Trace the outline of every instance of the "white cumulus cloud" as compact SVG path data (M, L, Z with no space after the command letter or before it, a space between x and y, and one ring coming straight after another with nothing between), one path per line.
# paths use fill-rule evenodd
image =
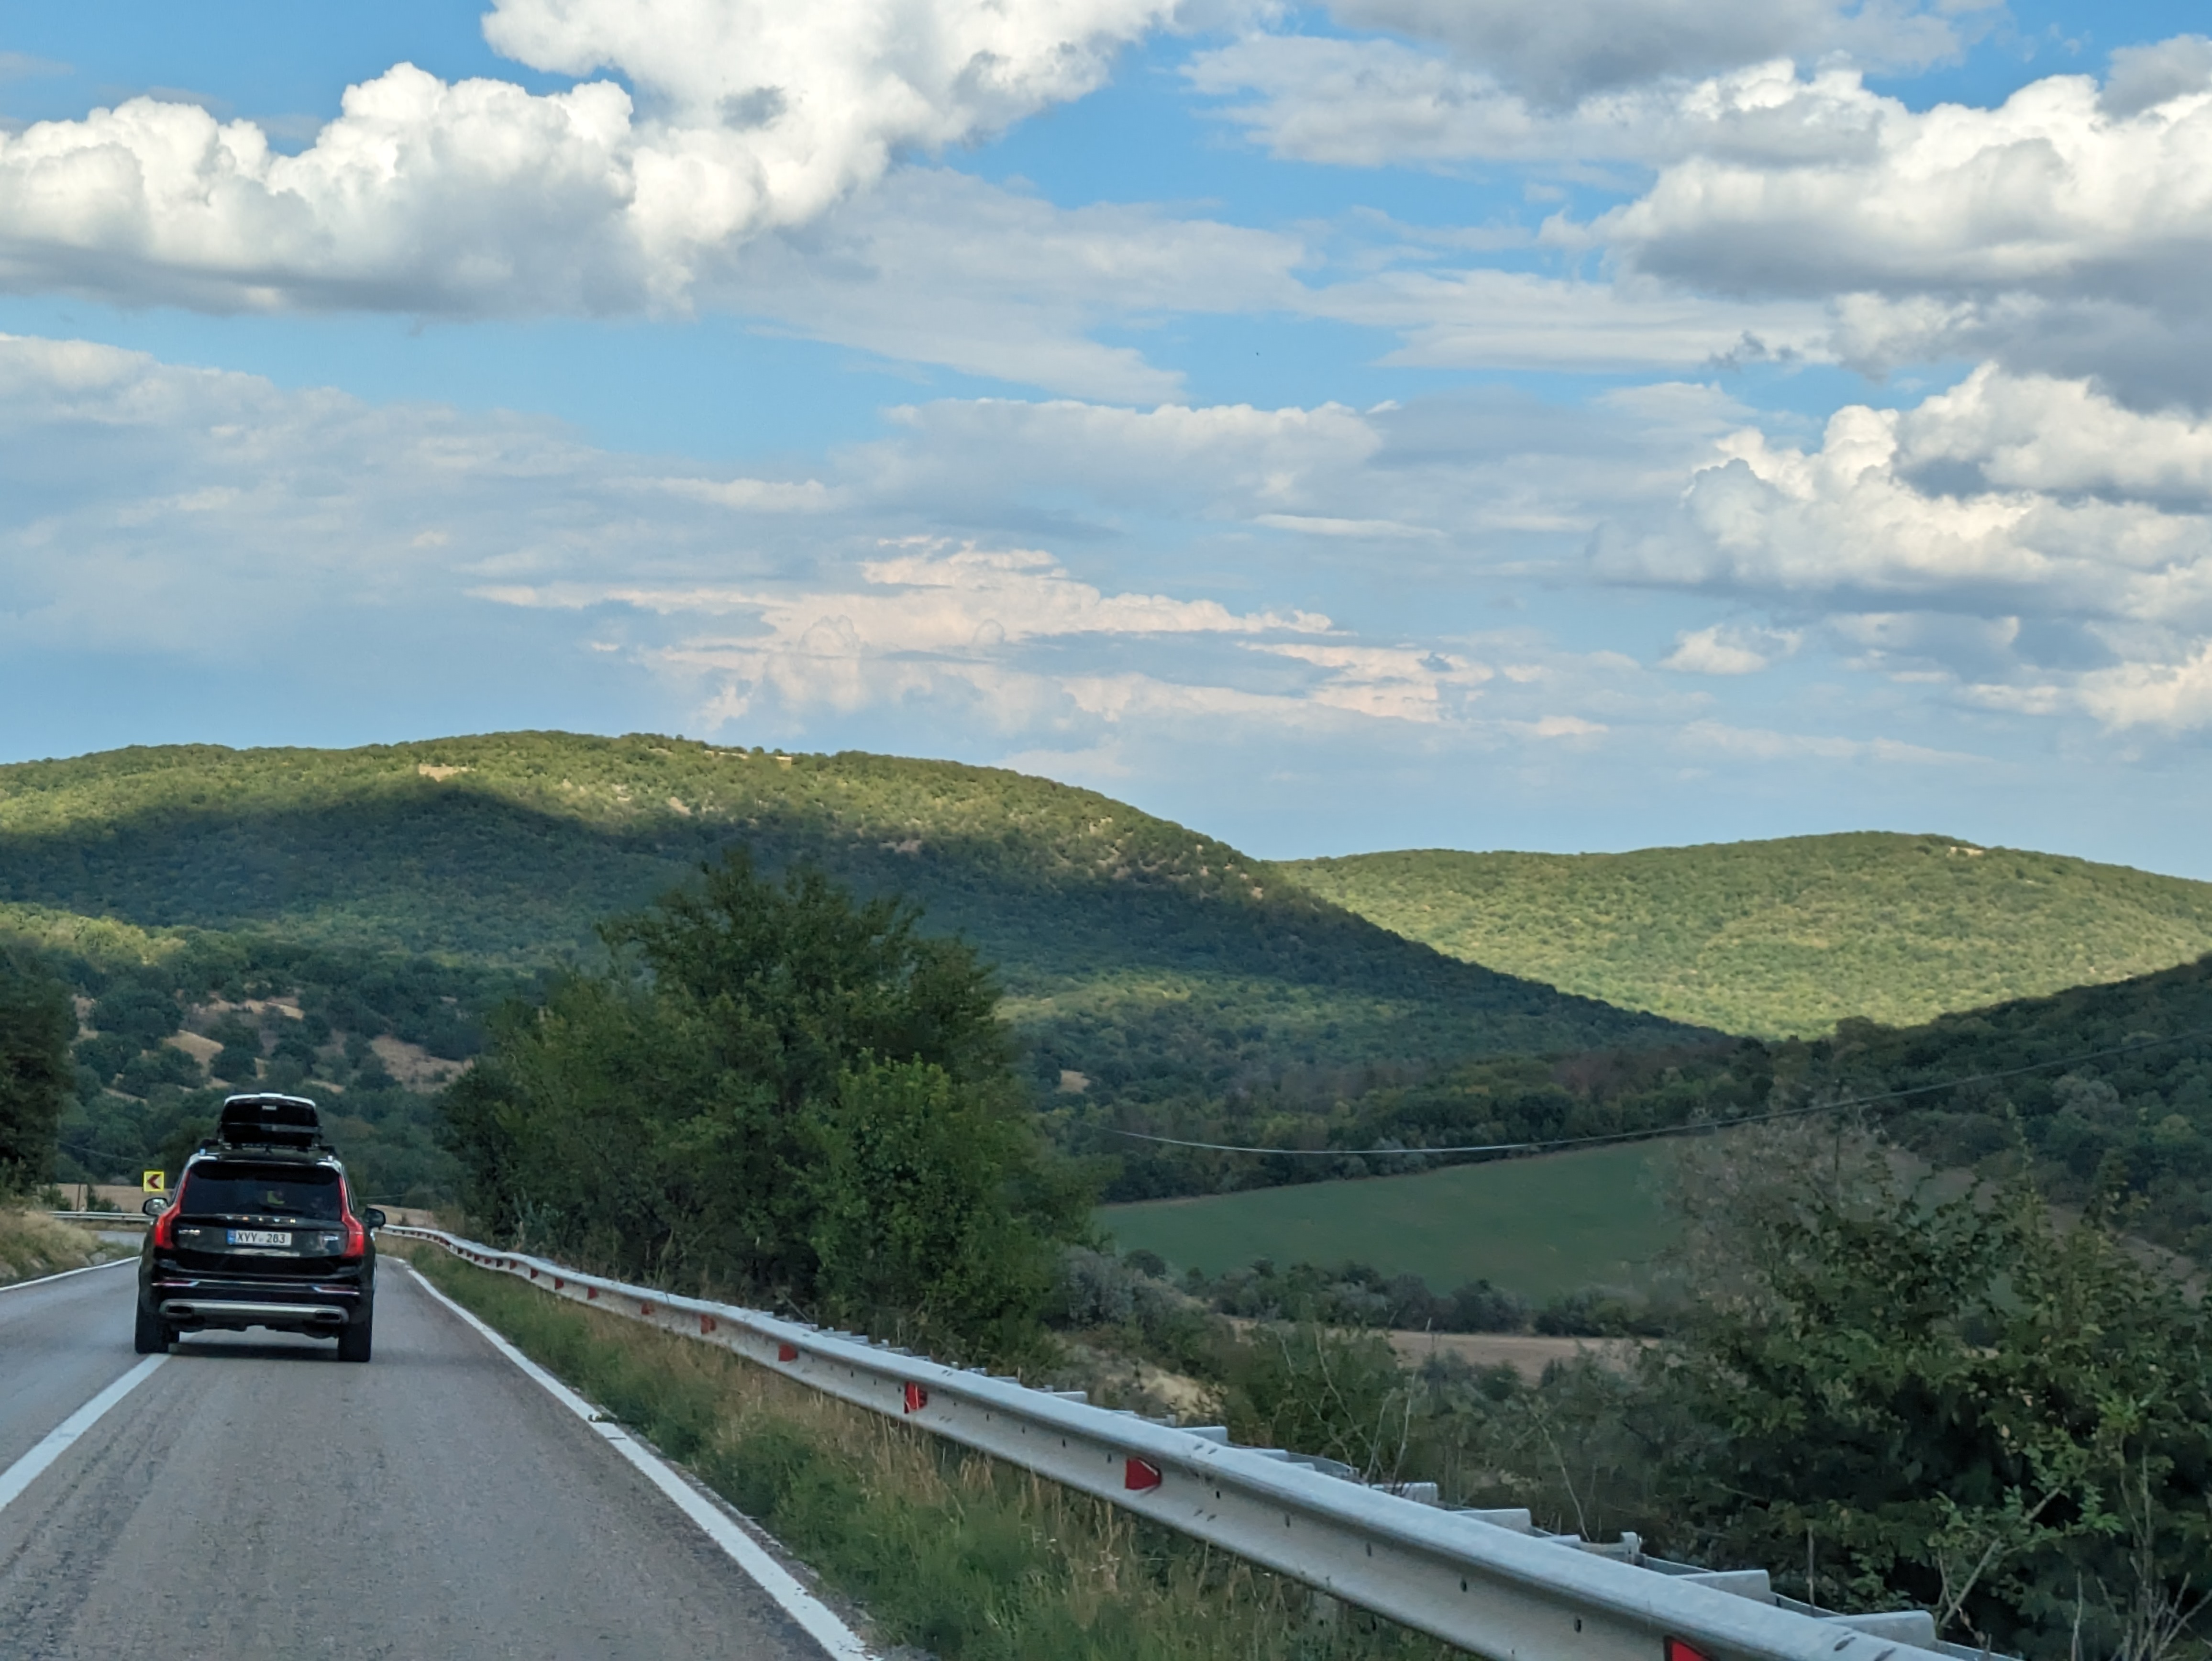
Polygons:
M2137 413L2083 383L2011 374L1985 365L1957 386L1904 411L1850 406L1831 417L1818 448L1796 448L1747 429L1721 441L1718 457L1692 475L1670 527L1601 543L1597 569L1618 580L1694 587L1758 599L1780 610L1826 610L1825 632L1859 665L1900 681L1946 684L1977 706L2040 715L2077 709L2112 726L2194 727L2212 722L2212 703L2203 693L2212 630L2212 422L2186 411ZM1776 654L1765 641L1719 625L1683 634L1662 667L1711 674L1750 672Z
M2084 75L2032 82L1994 109L1943 103L1922 111L1865 89L1854 73L1835 70L1783 94L1771 120L1794 130L1799 150L1705 143L1666 162L1649 191L1585 228L1624 266L1700 292L1747 299L1821 298L1836 307L1835 350L1869 368L1959 356L1996 357L2014 368L2099 377L2139 405L2182 397L2203 408L2212 354L2212 308L2201 273L2212 263L2212 54L2166 47L2150 67L2124 58L2106 86Z
M1165 20L1166 0L1084 0L1012 8L982 0L823 0L804 7L744 0L502 0L485 22L494 46L533 68L580 76L617 70L637 92L603 79L544 95L489 78L448 83L405 63L345 91L340 113L296 156L279 153L252 122L221 122L196 106L141 97L77 120L41 122L0 139L0 281L15 287L64 288L115 299L230 308L368 307L455 314L678 307L763 233L807 224L884 174L899 152L932 150L997 128L1099 84L1115 50Z
M1039 638L1086 635L1249 634L1273 630L1328 632L1329 618L1304 611L1236 613L1212 599L1190 601L1139 593L1109 594L1072 577L1051 556L1036 551L946 550L925 539L921 545L861 562L860 586L833 593L781 591L767 586L645 586L620 582L488 586L479 595L504 604L574 609L615 603L665 614L746 612L757 614L761 633L733 642L731 649L743 654L781 653L823 629L854 653L963 652Z
M1405 237L1376 273L1318 289L1310 308L1401 331L1407 342L1393 362L1462 367L1681 364L1691 340L1720 362L1769 356L1838 362L1875 373L1929 361L1994 359L2015 370L2098 380L2140 408L2176 400L2212 406L2212 295L2201 275L2212 266L2212 40L2193 35L2116 52L2108 76L2047 76L1990 108L1946 102L1919 109L1865 84L1871 59L1805 52L1712 65L1709 72L1569 79L1549 102L1468 45L1498 29L1568 30L1613 18L1630 42L1638 27L1605 3L1550 12L1374 0L1359 15L1425 40L1260 33L1195 55L1185 70L1194 88L1279 157L1360 167L1508 162L1553 178L1632 189L1632 199L1583 220L1564 209L1532 225L1513 216L1469 231L1468 264ZM1498 270L1481 252L1518 246L1595 257L1575 281ZM1650 15L1667 32L1683 21L1662 7Z
M2008 375L1985 366L1958 387L1905 411L1848 405L1830 418L1818 450L1776 445L1757 429L1742 429L1721 442L1722 459L1698 472L1684 495L1680 532L1606 556L1662 578L1787 592L1951 595L2007 608L2026 605L2146 620L2172 617L2175 604L2212 577L2212 523L2201 510L2212 475L2212 425L2184 412L2142 416L2079 384Z
M1723 624L1679 634L1673 650L1659 663L1661 668L1684 673L1729 676L1748 674L1762 670L1797 647L1799 636L1768 630L1750 630Z
M1494 668L1460 654L1415 648L1291 642L1260 643L1255 649L1304 662L1326 672L1326 678L1307 695L1315 703L1375 718L1433 723L1466 715L1479 688L1495 676Z
M2124 665L2084 676L2079 691L2081 701L2090 712L2114 728L2148 726L2175 730L2201 729L2212 726L2212 642L2207 642L2179 662Z
M1793 300L1753 304L1711 299L1643 280L1577 281L1480 268L1464 271L1398 271L1345 282L1314 295L1305 307L1316 313L1396 330L1403 343L1382 360L1392 365L1434 368L1522 368L1589 372L1716 370L1764 362L1822 361L1829 357L1830 324L1821 306Z
M1559 0L1537 6L1522 0L1331 0L1331 12L1347 25L1395 32L1441 43L1458 58L1549 102L1566 102L1595 91L1669 77L1692 77L1775 57L1813 58L1837 52L1889 69L1920 68L1956 54L1968 38L1967 19L1990 8L1986 0L1930 7L1881 0L1846 5L1835 0Z
M1235 101L1220 112L1281 157L1350 166L1413 165L1486 160L1582 166L1624 161L1655 166L1711 155L1755 169L1829 159L1869 144L1888 106L1866 91L1861 69L1839 64L1802 71L1791 58L1756 58L1698 80L1672 78L1591 91L1566 105L1546 106L1483 70L1386 39L1340 40L1296 35L1258 35L1194 55L1185 72L1196 91Z
M1823 86L1778 98L1775 87L1795 77L1794 65L1843 57L1860 69L1917 69L1960 52L1982 6L1838 5L1829 0L1579 0L1536 7L1515 0L1336 0L1330 9L1345 23L1395 34L1354 38L1258 32L1195 55L1184 71L1200 93L1236 100L1224 113L1280 155L1354 166L1431 163L1475 157L1532 159L1656 158L1698 143L1787 143L1789 126L1803 126L1796 142L1822 142L1808 118L1833 119ZM2163 66L2136 81L2162 87L2173 73Z
M2003 289L2065 284L2119 263L2175 281L2200 267L2212 225L2212 86L2200 85L2124 117L2107 113L2094 78L2062 76L2032 82L1995 109L1945 104L1919 113L1831 75L1828 94L1856 118L1802 159L1705 154L1671 164L1642 198L1605 216L1595 228L1645 269L1742 292L1917 292L1939 287Z

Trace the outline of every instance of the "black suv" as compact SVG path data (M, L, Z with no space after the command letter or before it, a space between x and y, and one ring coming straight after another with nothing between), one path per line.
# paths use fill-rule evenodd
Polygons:
M148 1200L143 1208L155 1218L142 1254L135 1336L138 1354L163 1353L181 1332L258 1327L337 1338L339 1359L367 1363L372 1354L375 1255L371 1232L386 1221L381 1211L356 1205L345 1171L322 1139L316 1104L302 1098L264 1094L230 1097L223 1104L217 1133L189 1158L173 1193Z

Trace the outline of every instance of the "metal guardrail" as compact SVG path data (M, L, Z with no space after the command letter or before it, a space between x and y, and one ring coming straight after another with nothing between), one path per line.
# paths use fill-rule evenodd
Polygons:
M1610 1545L1536 1531L1527 1511L1462 1511L1438 1506L1433 1483L1370 1488L1334 1462L1231 1445L1222 1427L1182 1428L975 1371L955 1369L853 1334L830 1332L757 1311L623 1283L425 1228L389 1224L382 1233L430 1242L477 1266L523 1278L552 1294L734 1352L781 1376L948 1439L1109 1501L1380 1615L1493 1661L1916 1661L1981 1653L1938 1641L1926 1611L1839 1616L1776 1597L1764 1571L1711 1572L1644 1557L1633 1535Z
M63 1210L47 1214L58 1220L79 1223L95 1223L110 1226L149 1227L152 1220L142 1214L131 1212L76 1211Z

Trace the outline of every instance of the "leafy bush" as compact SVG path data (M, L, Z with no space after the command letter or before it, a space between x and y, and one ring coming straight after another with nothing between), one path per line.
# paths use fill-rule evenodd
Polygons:
M257 1081L261 1057L257 1040L250 1045L227 1043L211 1060L209 1069L212 1076L223 1080L241 1090L250 1090Z
M174 989L150 978L118 977L94 1003L89 1024L99 1031L134 1040L140 1048L151 1047L178 1030L182 1013Z
M1392 1482L1407 1479L1415 1403L1414 1388L1384 1339L1374 1335L1350 1335L1313 1323L1273 1323L1229 1352L1225 1370L1230 1432L1239 1440L1262 1446L1279 1447L1341 1462L1367 1481Z
M145 1046L137 1037L119 1033L99 1033L77 1040L73 1052L76 1062L88 1070L97 1089L112 1080L121 1070L141 1053Z
M190 1055L172 1046L159 1044L138 1055L123 1067L115 1081L118 1089L126 1094L146 1098L162 1085L187 1088L196 1088L206 1081L202 1068Z
M1261 1259L1212 1279L1193 1270L1184 1281L1187 1291L1224 1315L1273 1322L1306 1322L1337 1328L1387 1327L1407 1330L1478 1333L1526 1332L1533 1317L1527 1300L1483 1281L1472 1281L1439 1296L1419 1274L1385 1276L1370 1266L1355 1262L1328 1268L1304 1262L1280 1269L1270 1260ZM1575 1293L1584 1305L1604 1305L1610 1323L1602 1329L1607 1335L1650 1323L1644 1307L1617 1294Z
M1901 1597L1936 1611L1944 1634L2031 1656L2094 1652L2146 1657L2185 1637L2212 1548L2212 1324L2177 1282L2131 1256L2109 1192L2075 1226L2061 1228L2027 1181L1936 1203L1901 1182L1883 1148L1860 1137L1772 1136L1716 1156L1681 1196L1691 1223L1690 1266L1705 1293L1683 1342L1654 1362L1650 1384L1657 1528L1706 1557L1763 1562L1832 1603L1861 1608Z

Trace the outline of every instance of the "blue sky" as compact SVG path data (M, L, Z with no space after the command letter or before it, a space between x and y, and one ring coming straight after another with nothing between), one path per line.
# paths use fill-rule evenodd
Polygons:
M1863 827L1939 830L2210 877L2212 658L2212 51L2201 8L1885 0L1348 0L1305 9L1242 1L536 0L356 7L0 3L0 754L14 759L147 741L342 744L519 726L681 732L723 742L949 755L1091 783L1270 855L1409 846L1606 849Z

